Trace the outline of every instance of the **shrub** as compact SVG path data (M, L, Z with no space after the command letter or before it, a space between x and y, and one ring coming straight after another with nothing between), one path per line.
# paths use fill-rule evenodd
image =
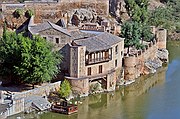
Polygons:
M69 81L65 79L60 86L59 95L64 98L68 97L70 95L71 91L71 87Z

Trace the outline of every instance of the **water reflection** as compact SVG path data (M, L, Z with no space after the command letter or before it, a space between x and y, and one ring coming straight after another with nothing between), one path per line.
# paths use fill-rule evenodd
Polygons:
M146 96L146 92L151 88L157 83L160 85L164 83L166 68L163 68L159 70L159 72L153 75L147 76L142 77L138 79L136 83L133 84L128 86L122 87L118 90L115 92L110 93L106 94L102 94L92 95L88 97L82 99L83 104L78 106L79 110L80 111L76 114L70 115L68 116L55 113L48 112L43 114L33 114L35 113L28 115L20 115L14 116L8 119L14 119L18 116L24 117L26 119L78 119L137 119L144 119L147 112L143 107L148 107L149 98Z

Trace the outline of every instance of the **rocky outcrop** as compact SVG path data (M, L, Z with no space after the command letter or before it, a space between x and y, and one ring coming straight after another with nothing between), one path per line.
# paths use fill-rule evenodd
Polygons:
M81 23L86 22L95 22L97 19L97 14L95 10L91 9L74 9L76 10L72 10L69 14L70 16L68 17L72 17L71 20L72 24L77 26Z
M127 13L125 6L125 4L124 0L110 0L110 4L109 7L110 5L109 10L111 15L115 16L118 21L120 18L121 22L123 22L129 19L130 18Z
M151 73L155 73L158 68L162 67L162 63L164 63L158 58L156 58L152 60L147 60L145 63L145 69L144 73L148 74Z
M127 13L127 11L125 7L125 0L109 0L109 8L110 14L111 14L117 18L118 20L119 18L121 22L123 22L131 18L129 16ZM153 10L156 8L160 7L164 7L165 5L159 1L155 0L150 0L149 3L148 9Z
M155 57L152 61L151 59L146 61L145 64L145 72L144 70L145 74L154 73L155 73L158 68L162 67L163 62L164 63L167 63L168 61L168 54L169 54L167 49L158 49L156 53L156 59Z
M167 49L159 49L156 54L159 59L165 63L169 62L168 61L168 56L169 54Z
M153 10L159 7L164 7L165 5L164 4L159 1L161 0L157 1L159 0L149 0L149 5L148 9Z

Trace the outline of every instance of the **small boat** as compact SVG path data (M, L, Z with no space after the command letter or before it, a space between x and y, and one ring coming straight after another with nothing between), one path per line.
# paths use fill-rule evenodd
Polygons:
M58 104L58 103L53 104L51 108L52 111L58 113L70 115L70 114L78 112L78 108L77 105L69 104L65 101L62 102Z

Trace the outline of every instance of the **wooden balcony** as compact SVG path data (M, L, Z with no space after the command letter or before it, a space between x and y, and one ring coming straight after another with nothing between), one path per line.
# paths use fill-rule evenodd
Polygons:
M110 55L107 57L100 58L90 59L86 59L86 65L88 65L100 63L107 62L111 60L112 58L112 56Z

